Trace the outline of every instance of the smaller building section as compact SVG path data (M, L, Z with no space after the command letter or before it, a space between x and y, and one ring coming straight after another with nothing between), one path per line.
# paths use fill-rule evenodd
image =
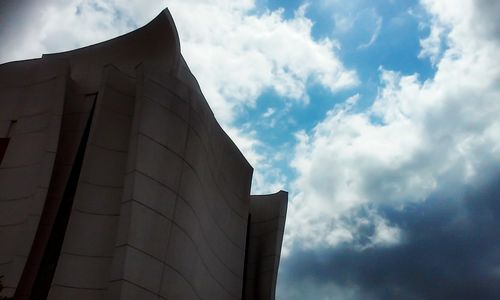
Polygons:
M249 224L247 236L247 256L245 268L245 273L244 292L243 299L274 299L283 236L287 209L288 193L283 190L275 194L265 195L255 195L251 196L250 207Z

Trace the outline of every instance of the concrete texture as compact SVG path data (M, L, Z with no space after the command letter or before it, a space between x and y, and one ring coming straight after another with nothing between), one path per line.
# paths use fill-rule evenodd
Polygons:
M68 52L45 55L40 59L0 64L0 254L0 275L4 276L2 296L13 296L20 299L273 299L280 254L287 200L286 192L265 196L249 196L253 169L217 122L180 52L179 39L169 11L165 10L147 25L133 32L106 42Z

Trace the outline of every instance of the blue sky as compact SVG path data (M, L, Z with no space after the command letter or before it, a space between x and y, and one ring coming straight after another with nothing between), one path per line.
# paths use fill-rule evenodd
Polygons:
M253 193L271 193L281 189L288 189L290 197L277 294L277 299L500 299L500 236L498 221L500 214L500 84L500 23L497 16L500 11L500 2L493 0L393 0L379 1L357 0L280 1L266 0L176 0L154 2L115 0L45 0L19 10L26 1L17 1L9 14L0 14L5 26L0 26L0 62L36 57L46 53L66 50L91 44L125 33L145 24L167 6L173 15L181 40L182 53L200 85L218 120L255 168ZM66 39L54 39L57 34Z
M356 70L360 84L354 88L332 92L317 84L307 85L307 92L311 102L307 105L297 105L290 108L272 130L268 130L269 123L260 121L261 116L270 110L283 113L286 105L275 92L267 91L262 93L255 106L245 109L238 117L235 123L241 126L246 125L256 130L260 140L273 148L293 143L294 133L302 129L311 130L336 104L344 102L349 96L359 93L358 109L364 109L375 100L380 84L379 80L380 68L399 71L404 74L418 74L420 80L424 80L434 75L435 69L429 60L418 58L420 50L420 40L429 34L428 28L422 27L421 23L426 21L427 16L421 10L418 1L398 1L394 3L387 1L352 1L339 12L352 20L351 28L343 30L338 28L334 15L338 7L345 4L314 4L302 1L257 1L257 11L283 9L284 19L291 19L299 8L306 3L307 7L306 16L314 22L311 34L314 39L331 38L339 42L341 49L336 53L347 68ZM293 177L293 170L288 169L286 163L280 163L278 167L284 169L288 177ZM377 20L381 20L379 29L377 31ZM368 44L373 37L373 41L366 47L359 47ZM295 121L291 124L288 119Z

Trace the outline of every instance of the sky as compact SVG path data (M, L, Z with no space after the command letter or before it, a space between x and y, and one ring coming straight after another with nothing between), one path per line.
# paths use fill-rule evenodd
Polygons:
M0 0L0 62L39 57L44 53L68 50L106 40L143 26L168 6L180 35L181 51L220 123L255 168L252 193L272 193L282 189L289 191L289 202L276 299L500 299L500 82L500 0L213 0L166 0L162 1L118 0Z

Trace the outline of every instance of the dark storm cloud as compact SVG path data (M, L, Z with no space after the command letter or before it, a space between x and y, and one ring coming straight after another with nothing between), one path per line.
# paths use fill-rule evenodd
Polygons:
M32 10L37 6L38 1L20 0L0 0L0 21L1 29L0 33L4 33L8 30L15 30L13 23L17 20L23 19L31 14Z
M36 58L41 56L41 51L39 43L40 35L40 29L44 24L44 13L46 7L59 3L63 3L68 0L0 0L0 64L8 61L21 59Z
M38 12L43 8L47 1L43 0L39 1L27 0L0 0L0 62L4 62L6 57L10 57L12 52L18 50L20 44L25 43L25 39L29 36L30 31L35 27L41 25L41 17Z
M0 37L4 42L7 37L10 37L14 34L22 32L28 28L29 26L26 21L33 17L34 19L36 10L39 9L44 1L15 0L0 0Z
M481 25L485 27L486 31L489 35L489 37L500 41L500 22L498 21L498 17L500 10L500 1L496 0L476 0L474 3L476 7L476 11L479 17L478 19L481 20Z
M309 288L308 292L301 291L302 295L319 299L344 299L346 295L351 295L353 299L500 299L500 176L486 184L468 189L460 199L448 199L435 195L421 203L408 206L403 210L384 208L377 209L392 223L404 231L404 241L397 246L367 249L363 251L340 247L334 250L321 250L296 252L281 263L281 299L287 299L287 295L293 297L296 288L300 289ZM328 289L320 289L330 284L336 288Z

